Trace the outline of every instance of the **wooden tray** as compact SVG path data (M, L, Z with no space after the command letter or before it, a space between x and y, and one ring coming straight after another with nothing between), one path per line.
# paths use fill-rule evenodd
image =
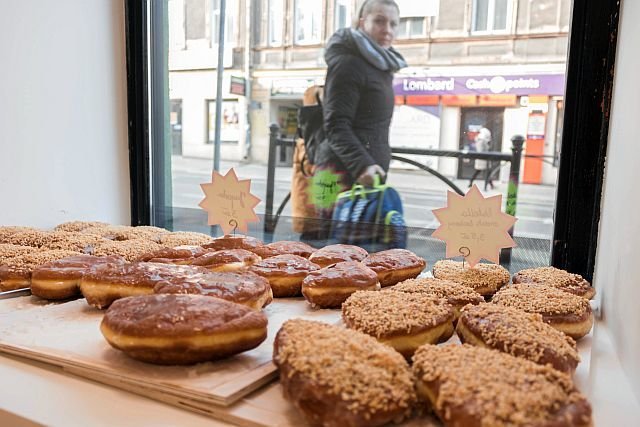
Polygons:
M277 299L264 310L269 319L268 338L257 348L225 360L198 364L193 366L157 366L136 361L109 346L98 329L104 312L88 306L84 299L61 303L50 303L34 297L23 297L0 301L0 351L54 365L81 376L129 390L133 388L144 390L144 395L161 400L158 396L163 396L167 399L185 399L205 406L218 405L227 406L272 380L276 377L276 367L271 363L273 340L282 323L287 319L298 317L333 322L339 318L339 311L323 310L313 310L301 299Z
M339 310L312 310L303 299L278 299L265 310L269 318L269 335L267 341L254 350L227 360L202 364L191 367L166 367L150 365L135 361L110 348L97 329L103 312L92 309L82 300L61 304L50 304L32 296L0 301L0 351L52 364L69 373L131 392L184 409L244 427L301 427L307 425L303 417L283 396L279 382L270 382L277 374L271 360L272 343L279 326L288 318L302 317L339 324ZM582 360L574 376L575 383L584 394L589 394L589 374L592 332L577 343ZM434 427L442 425L433 416L425 415L402 423L404 427ZM455 335L447 343L460 343Z

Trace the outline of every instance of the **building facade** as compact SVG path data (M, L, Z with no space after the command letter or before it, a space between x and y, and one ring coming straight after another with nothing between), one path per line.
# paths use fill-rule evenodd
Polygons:
M571 3L567 0L426 0L415 2L400 0L401 18L395 45L411 66L397 74L395 79L396 105L391 132L391 146L464 150L482 126L492 130L492 150L510 152L510 138L516 134L527 136L526 155L523 165L522 177L525 182L553 184L556 176L555 154L559 151L562 125L562 105ZM225 91L231 86L227 82L230 76L245 77L249 92L247 97L223 93L226 115L223 121L223 158L236 160L246 158L259 162L266 161L269 123L278 122L283 135L292 136L295 129L295 114L303 91L310 85L323 83L326 69L323 57L324 43L334 31L351 24L360 3L355 0L227 0L229 45L225 57ZM215 53L197 63L189 61L189 50L216 50L215 9L220 0L170 0L170 28L184 35L184 40L170 32L170 96L175 110L172 121L181 119L182 154L200 156L210 153L210 102L215 99ZM421 158L446 176L468 177L472 165L446 158ZM204 8L209 21L195 18L197 8ZM501 172L504 179L508 166Z

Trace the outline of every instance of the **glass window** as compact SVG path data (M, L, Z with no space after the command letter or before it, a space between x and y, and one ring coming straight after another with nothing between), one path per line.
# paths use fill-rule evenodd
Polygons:
M225 45L232 47L235 45L235 22L236 0L226 0L225 25ZM211 33L211 41L212 45L217 45L219 41L219 35L220 27L219 29L220 17L220 0L210 0L212 4Z
M395 158L389 165L387 182L400 193L409 234L407 248L421 254L431 264L444 256L442 243L430 237L438 223L431 210L445 206L449 189L465 193L472 179L486 195L499 195L519 219L513 230L518 247L512 251L511 270L549 263L554 233L559 156L572 139L561 141L565 110L572 112L564 102L569 27L557 25L555 31L539 32L562 20L571 0L543 0L544 6L514 8L515 0L447 0L446 7L431 9L432 15L412 7L410 1L402 3L395 47L411 66L393 75L394 102L388 143ZM166 115L155 120L168 124L166 132L153 133L154 159L167 159L171 178L154 182L154 189L171 185L173 219L154 225L184 228L198 223L199 231L210 232L205 215L198 206L203 196L198 185L210 180L214 156L216 98L222 99L220 138L220 173L234 167L239 178L252 180L252 190L262 200L255 210L263 222L253 225L249 233L264 239L306 240L317 247L325 243L298 221L302 215L315 215L312 209L301 214L286 196L294 189L293 170L300 158L294 151L298 112L307 87L324 84L327 70L324 57L325 30L349 26L356 3L351 0L263 0L248 2L249 18L237 0L227 0L226 46L235 46L225 58L222 93L216 94L217 71L215 62L220 0L170 0L166 2L147 2L168 6L168 14L156 15L168 20L148 31L159 50L170 49L169 63L150 62L160 76L155 91L151 91L152 112ZM475 163L479 134L490 134L489 141L482 144L492 155L491 161ZM522 135L526 141L521 157L513 157L513 136ZM246 33L267 36L262 46L250 44L257 39L245 40ZM245 82L246 91L233 89L230 77ZM475 35L492 34L490 43ZM264 49L264 44L287 49ZM205 48L202 52L193 48L197 43ZM162 72L167 73L168 94ZM277 222L272 216L282 208ZM168 31L169 47L162 32ZM268 186L267 176L275 178ZM239 22L244 30L238 35Z
M508 17L510 10L511 4L510 0L474 0L473 5L473 11L472 32L493 32L508 31Z
M409 17L407 18L401 18L396 32L396 37L399 39L408 39L419 38L424 37L424 29L425 17Z
M185 0L185 20L186 40L198 40L206 38L206 16L205 9L206 0Z
M271 46L277 46L282 44L283 39L284 17L284 0L268 0L268 44Z
M186 25L185 12L186 7L182 0L169 0L168 3L169 27L169 36L170 50L181 50L185 48L185 43L186 33L185 29Z
M335 29L345 28L351 26L351 5L349 0L336 0L335 5Z
M220 139L222 143L229 143L238 144L240 138L239 115L240 112L238 100L224 100L222 104L221 136ZM207 143L212 144L215 140L215 114L216 100L207 100L208 122L207 120L208 136Z
M317 0L295 0L295 9L294 38L295 44L303 45L308 44L315 44L320 42L322 36L321 31L323 19L322 14L322 2Z

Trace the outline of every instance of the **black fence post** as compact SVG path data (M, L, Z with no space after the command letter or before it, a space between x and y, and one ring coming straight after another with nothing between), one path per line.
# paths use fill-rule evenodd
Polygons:
M515 135L511 138L512 144L512 156L510 164L510 169L505 212L506 213L515 217L516 214L517 200L520 176L520 169L523 147L525 139L522 135ZM512 248L508 248L501 251L500 262L503 263L510 264ZM514 227L512 226L509 230L509 235L513 238Z
M269 146L267 172L266 195L265 207L264 228L264 232L272 232L274 227L272 223L273 215L274 194L275 178L276 154L276 150L278 143L279 124L273 122L269 127L270 131Z

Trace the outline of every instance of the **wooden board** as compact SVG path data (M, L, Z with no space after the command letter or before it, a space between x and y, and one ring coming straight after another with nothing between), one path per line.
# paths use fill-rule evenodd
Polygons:
M269 382L277 375L271 362L260 364L263 356L271 360L271 347L275 332L286 318L302 317L339 324L339 311L313 310L301 299L278 300L266 310L270 320L269 338L261 347L266 346L264 356L247 353L222 362L209 363L188 367L164 367L145 364L131 360L107 346L97 328L102 313L89 308L83 300L62 304L51 304L35 298L24 297L0 302L0 350L58 366L68 373L109 385L190 411L244 427L300 427L308 425L293 405L284 399L279 382ZM592 333L577 342L581 360L574 377L576 384L583 393L588 394ZM405 427L434 427L442 425L433 416L424 415L401 423ZM73 348L72 342L92 349ZM460 343L455 335L447 343ZM226 401L227 405L215 404L216 400ZM88 360L89 354L97 359ZM232 372L221 372L228 368ZM65 338L65 333L73 335Z
M84 299L61 303L50 303L34 297L22 297L0 301L0 351L54 365L79 375L111 384L116 384L121 388L137 387L145 389L145 395L151 392L200 403L204 405L229 405L276 378L276 367L271 363L273 340L282 323L287 319L297 317L334 322L339 318L339 310L313 310L302 299L277 299L264 310L269 319L268 338L257 348L225 360L188 366L160 366L139 362L110 347L99 331L99 325L104 312L88 306Z

